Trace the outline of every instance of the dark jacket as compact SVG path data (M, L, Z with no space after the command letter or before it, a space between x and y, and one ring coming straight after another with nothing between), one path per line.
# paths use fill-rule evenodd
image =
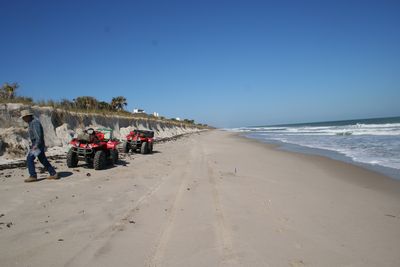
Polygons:
M43 147L45 146L43 128L39 120L35 118L30 122L29 123L29 131L28 129L30 139L32 144L32 146Z

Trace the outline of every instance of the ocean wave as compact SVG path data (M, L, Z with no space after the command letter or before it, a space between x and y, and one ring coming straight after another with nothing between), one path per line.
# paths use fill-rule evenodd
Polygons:
M389 124L361 124L338 126L318 126L312 127L308 126L296 127L250 127L236 128L235 131L242 132L252 132L265 133L282 134L313 135L335 135L339 136L356 135L386 135L391 136L400 135L400 123L393 123Z
M357 162L383 166L400 170L400 139L396 136L348 136L348 138L338 138L334 136L314 136L282 135L254 134L250 134L248 137L254 138L267 141L275 141L298 145L315 149L322 149L336 152L346 156Z
M393 123L369 123L358 123L346 124L332 123L332 125L306 125L251 127L245 127L237 128L233 131L244 133L246 136L267 141L288 143L310 148L315 149L321 149L336 152L352 159L353 161L362 163L382 166L400 170L400 123L397 121Z

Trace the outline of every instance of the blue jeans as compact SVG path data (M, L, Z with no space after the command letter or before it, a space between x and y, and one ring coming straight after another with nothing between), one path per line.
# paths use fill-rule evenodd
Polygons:
M55 175L57 173L49 162L46 156L44 151L45 149L44 147L40 147L38 148L42 151L41 152L38 156L38 159L47 170L51 176ZM27 157L27 164L30 176L35 177L37 177L37 174L35 170L35 166L34 159L35 161L35 156L29 153Z

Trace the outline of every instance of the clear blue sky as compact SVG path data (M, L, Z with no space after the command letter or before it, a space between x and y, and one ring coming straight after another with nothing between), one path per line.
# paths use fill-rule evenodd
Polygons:
M0 82L18 82L21 87L19 93L37 99L70 99L83 95L90 95L109 102L113 96L123 95L127 98L129 111L138 106L149 112L156 111L165 116L187 118L221 127L319 121L400 115L400 1L352 1L348 0L286 1L190 1L150 1L20 1L0 1Z

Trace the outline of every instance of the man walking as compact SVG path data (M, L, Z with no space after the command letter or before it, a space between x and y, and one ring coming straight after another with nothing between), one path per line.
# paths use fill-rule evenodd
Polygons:
M27 164L30 177L24 180L27 182L33 182L37 181L37 174L35 170L35 165L34 161L36 156L45 168L46 168L50 175L46 179L59 179L58 175L50 163L45 155L45 146L43 128L39 120L33 117L33 112L30 110L23 110L21 113L21 117L29 126L29 135L31 142L31 146L27 156Z

